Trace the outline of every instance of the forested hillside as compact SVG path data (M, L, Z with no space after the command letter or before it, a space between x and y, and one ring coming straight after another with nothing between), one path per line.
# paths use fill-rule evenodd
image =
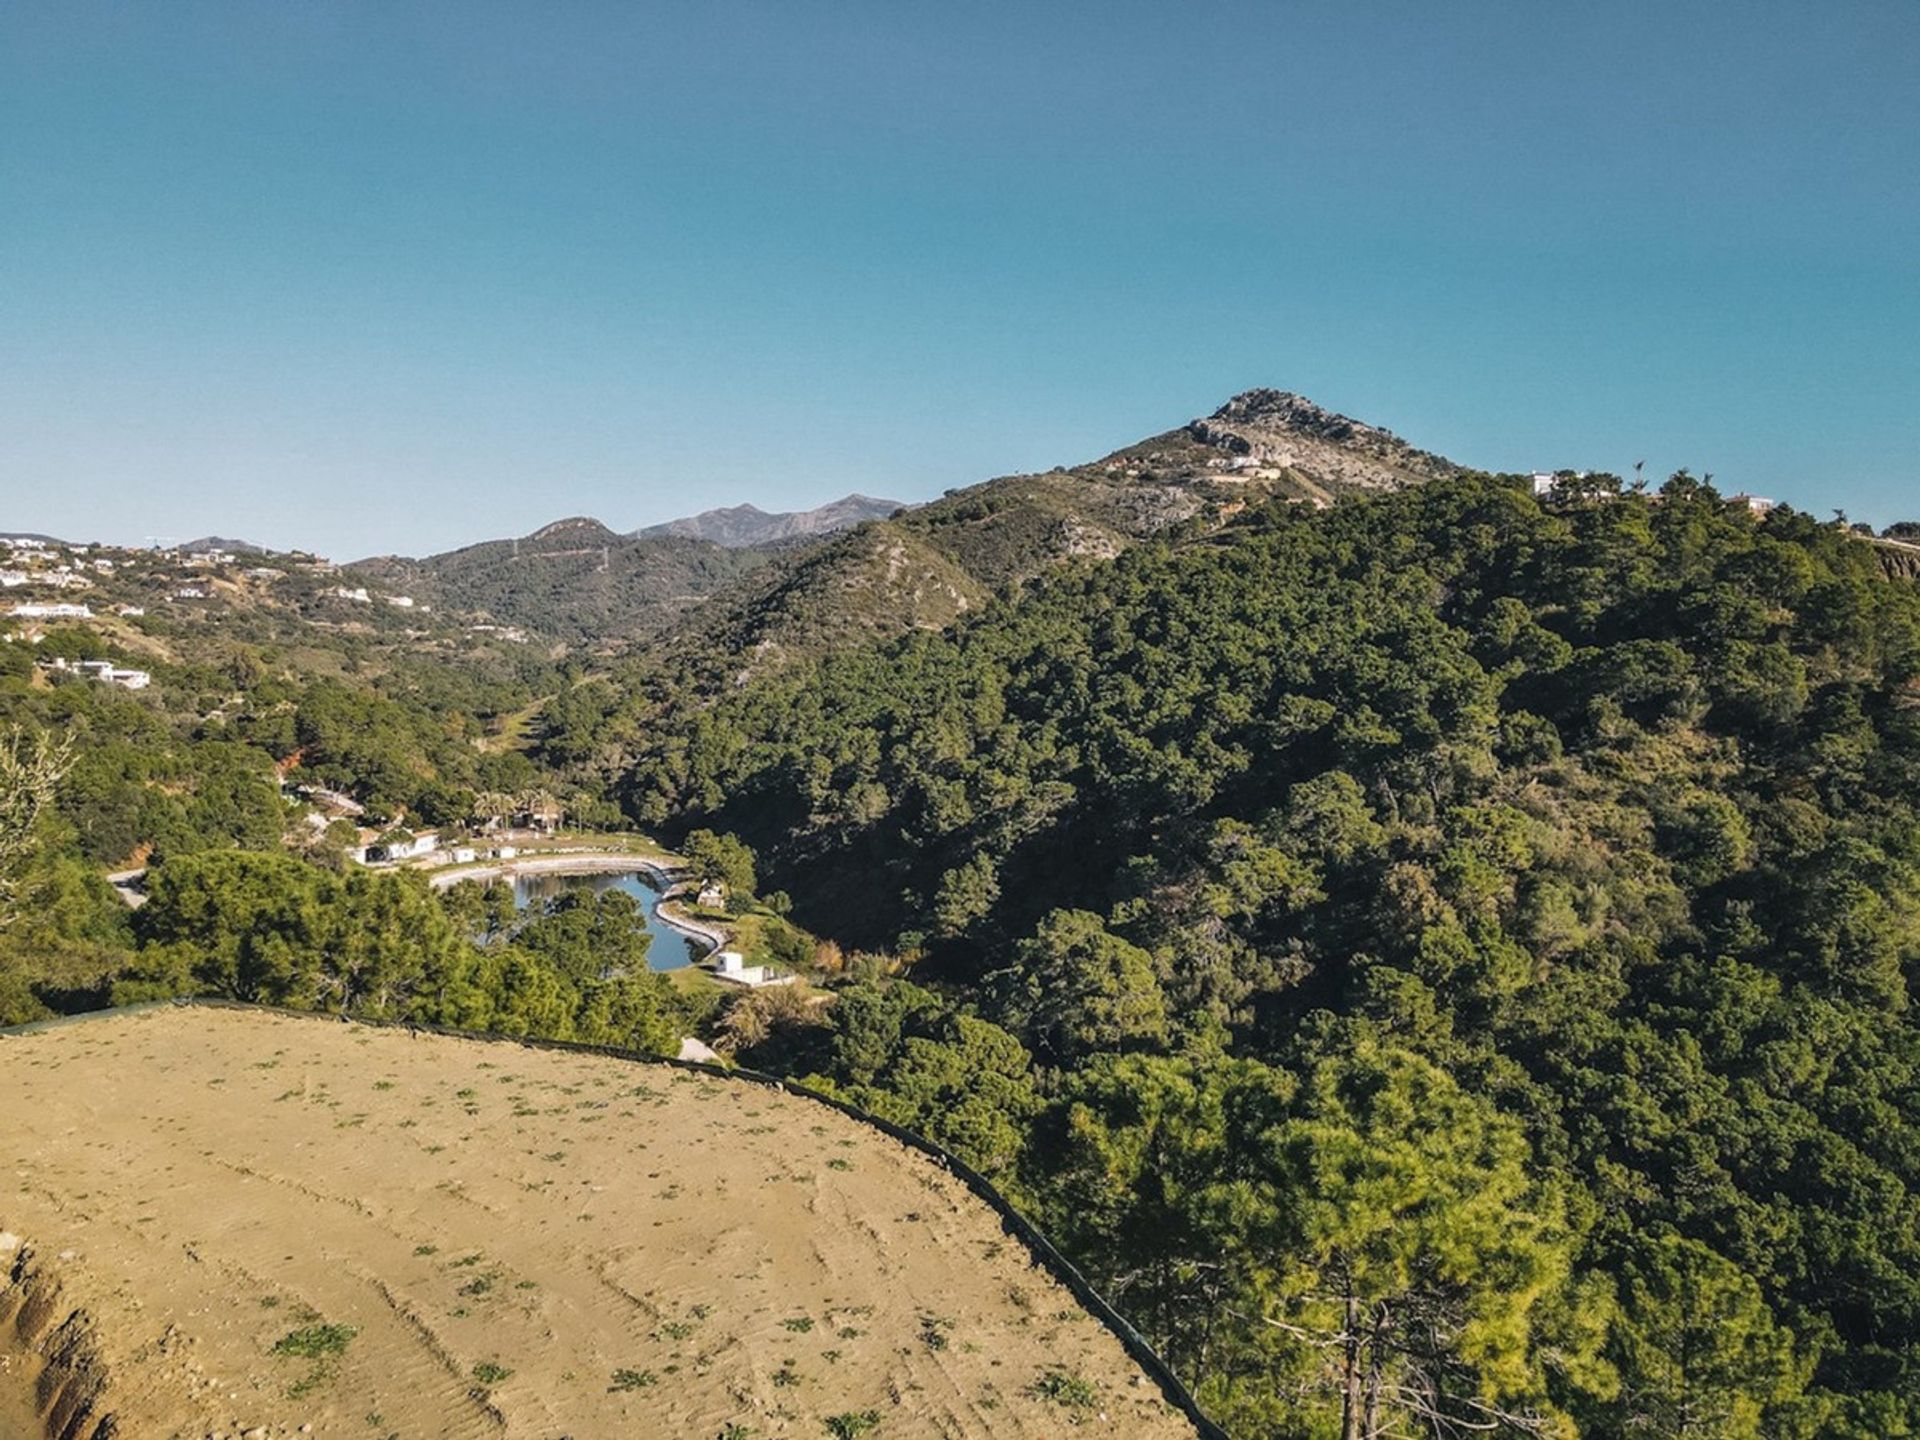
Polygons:
M578 517L555 522L523 538L489 541L421 559L386 556L360 561L354 569L382 583L404 588L426 600L577 645L618 645L657 635L700 600L757 569L769 557L764 549L728 548L694 536L619 535L592 519Z
M723 589L688 618L688 639L723 674L756 673L858 641L941 628L993 597L1076 562L1111 557L1139 541L1208 531L1255 503L1277 496L1324 507L1343 495L1390 489L1456 473L1458 467L1383 430L1331 412L1291 392L1260 389L1238 395L1208 415L1084 465L989 480L859 529Z
M814 656L652 718L625 799L643 822L736 831L816 930L914 962L916 984L853 984L831 1009L775 1017L746 1054L818 1078L947 1140L1010 1186L1169 1354L1235 1435L1896 1436L1920 1432L1920 1039L1909 1001L1920 958L1920 590L1884 575L1870 545L1784 509L1760 519L1683 474L1649 498L1597 478L1557 505L1500 480L1457 477L1324 509L1251 507L1224 529L1065 568L936 632Z

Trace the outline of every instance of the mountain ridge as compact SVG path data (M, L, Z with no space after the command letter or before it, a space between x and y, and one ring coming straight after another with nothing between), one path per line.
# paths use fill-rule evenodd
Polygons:
M991 478L915 506L855 493L811 510L771 514L749 504L714 509L621 535L590 516L566 516L517 539L487 541L424 558L374 557L352 568L427 600L517 624L569 643L627 643L657 639L682 622L702 647L767 664L849 634L873 635L944 627L1004 589L1021 586L1058 567L1112 557L1132 545L1192 525L1214 529L1250 505L1274 499L1325 508L1345 495L1380 492L1466 472L1452 461L1417 448L1385 429L1333 412L1291 391L1251 388L1203 416L1078 466Z
M727 548L744 548L778 541L814 537L849 528L865 520L885 518L906 507L902 501L872 497L855 492L815 508L800 511L768 512L750 503L711 509L628 532L635 538L685 537L706 540Z

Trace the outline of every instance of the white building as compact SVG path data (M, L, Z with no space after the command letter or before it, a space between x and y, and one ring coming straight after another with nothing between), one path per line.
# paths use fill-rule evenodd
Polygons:
M30 583L32 579L31 575L25 571L13 570L0 570L0 587L9 588L15 588Z
M420 832L407 839L396 839L377 843L367 847L366 854L368 862L396 862L432 854L439 846L439 832L430 830Z
M712 973L721 981L749 988L793 984L796 978L793 974L776 974L767 966L745 966L744 957L737 951L722 950L715 957L715 967Z
M110 662L101 660L83 660L72 663L61 657L42 664L45 669L82 675L88 678L131 690L143 690L151 684L151 673L142 670L117 667Z
M91 619L93 614L86 604L60 603L23 603L13 606L11 613L14 617L26 619Z
M404 595L391 595L384 597L387 604L397 608L410 609L414 607L416 603L412 597Z
M363 587L348 588L340 585L325 592L328 596L356 603L365 604L371 602L371 598L367 590Z

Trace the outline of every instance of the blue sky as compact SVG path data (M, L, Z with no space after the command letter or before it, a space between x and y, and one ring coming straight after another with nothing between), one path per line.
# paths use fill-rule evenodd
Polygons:
M577 4L113 4L12 0L0 9L0 526L121 540L218 532L334 553L425 552L589 512L622 529L741 499L788 509L856 490L914 500L991 475L1085 460L1188 419L1255 384L1293 389L1474 466L1710 469L1721 483L1880 523L1920 515L1920 3L1562 4L857 3Z

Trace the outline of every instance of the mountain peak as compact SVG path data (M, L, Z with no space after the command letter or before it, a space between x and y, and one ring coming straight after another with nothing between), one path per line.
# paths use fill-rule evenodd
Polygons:
M704 511L698 514L647 527L633 533L642 538L679 537L705 540L728 548L742 548L802 537L818 536L851 527L867 520L884 518L902 507L902 502L854 494L806 511L768 513L749 503Z
M1210 418L1221 421L1272 425L1335 439L1345 439L1358 430L1372 429L1350 418L1333 412L1294 392L1262 387L1248 390L1233 397L1215 411Z
M1294 392L1258 387L1236 395L1207 417L1190 421L1185 432L1193 440L1241 460L1286 469L1304 470L1338 487L1369 489L1389 488L1454 472L1459 468L1443 458L1417 449L1391 432L1329 410Z
M623 538L596 519L586 516L573 516L552 522L524 537L529 541L545 542L552 541L579 545L598 546L616 543Z

